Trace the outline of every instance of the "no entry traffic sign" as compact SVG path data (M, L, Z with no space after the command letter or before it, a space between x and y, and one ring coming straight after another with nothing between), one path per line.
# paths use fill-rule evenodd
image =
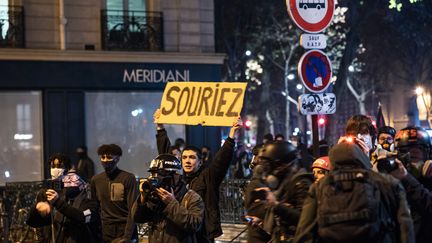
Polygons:
M332 75L332 71L331 64L329 59L322 51L318 50L311 50L302 55L298 67L298 72L299 76L306 88L310 91L314 93L319 93L325 91L330 84L331 79Z
M288 9L288 12L295 24L304 31L311 33L317 33L323 31L331 22L333 18L335 6L334 4L334 0L286 0L286 4Z

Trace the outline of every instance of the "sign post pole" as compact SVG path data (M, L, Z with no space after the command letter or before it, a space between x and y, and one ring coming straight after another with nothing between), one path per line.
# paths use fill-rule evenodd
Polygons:
M312 125L312 129L313 147L313 156L316 158L320 157L319 156L319 140L318 123L318 115L311 115Z
M311 115L312 124L313 156L319 158L319 141L318 118L318 114L333 114L336 109L336 97L332 94L323 94L330 84L332 72L331 63L329 59L323 52L318 50L326 48L326 36L319 33L328 27L333 18L335 7L335 0L321 0L317 1L301 0L286 0L287 9L290 16L293 21L297 26L309 34L303 34L300 43L306 49L312 49L303 55L299 63L298 70L299 76L305 87L314 95L304 95L299 98L299 112L305 115Z

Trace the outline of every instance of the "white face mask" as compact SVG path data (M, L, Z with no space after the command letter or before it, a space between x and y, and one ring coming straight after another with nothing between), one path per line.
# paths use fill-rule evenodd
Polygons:
M57 179L63 175L64 171L64 169L62 168L51 168L51 178L53 179Z
M371 134L358 134L358 136L357 137L362 140L363 140L366 145L368 146L368 147L370 151L373 147L372 138L370 135Z

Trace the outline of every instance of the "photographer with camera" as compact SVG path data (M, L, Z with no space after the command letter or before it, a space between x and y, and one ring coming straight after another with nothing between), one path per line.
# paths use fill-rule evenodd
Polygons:
M396 135L395 140L395 147L398 153L398 156L403 155L408 159L402 160L398 159L394 159L394 165L389 173L400 180L406 191L408 201L411 207L416 235L416 242L429 242L432 237L432 231L429 229L432 224L432 197L430 180L432 175L431 170L431 144L430 137L426 131L420 127L410 126L400 130Z
M31 209L27 223L29 226L37 228L38 242L100 242L99 217L97 203L87 198L86 187L86 183L76 173L75 168L69 169L71 166L69 158L62 154L55 154L50 157L51 175L52 179L44 182L45 188L40 190L37 196L37 204ZM64 175L65 170L69 172Z
M184 179L189 188L197 192L202 198L205 204L205 215L203 227L201 227L198 237L199 242L214 242L214 239L222 234L219 203L219 196L220 192L219 188L226 175L234 155L235 138L235 134L242 126L242 122L239 116L235 120L229 132L229 135L222 146L217 152L208 167L204 168L203 165L201 150L194 146L186 146L182 152L181 162L184 173ZM158 150L159 154L168 153L171 144L163 124L158 124L157 120L160 116L161 112L159 109L154 112L154 120L157 125L157 133L156 137Z
M182 168L181 163L174 155L168 154L161 154L151 161L149 171L152 174L148 178L141 180L139 188L140 192L140 196L134 204L132 212L135 222L140 223L148 223L150 227L149 238L149 243L168 242L177 242L192 243L199 242L196 235L202 225L204 214L204 204L202 198L195 192L187 188L185 183L182 179Z
M394 155L396 155L394 147L394 138L396 134L396 130L392 127L388 126L383 126L378 129L378 135L376 148L374 152L372 153L371 160L373 166L373 170L376 171L381 171L382 169L377 168L378 164L377 163L378 157L382 158L383 157L391 157Z

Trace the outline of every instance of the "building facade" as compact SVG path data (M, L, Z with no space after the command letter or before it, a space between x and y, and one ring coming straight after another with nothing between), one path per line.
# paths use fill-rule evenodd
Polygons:
M88 145L89 155L96 161L96 165L100 171L96 150L100 144L115 143L122 147L124 156L118 167L135 173L138 177L146 176L148 163L157 153L155 139L155 128L152 117L153 113L159 106L165 83L171 81L220 81L224 55L214 53L214 9L212 0L135 0L111 1L26 0L0 2L0 74L0 100L3 104L0 109L3 118L0 145L3 152L0 158L0 183L8 182L41 180L49 174L46 162L50 154L57 152L67 153L76 161L75 150L79 145ZM167 128L172 141L178 137L185 138L187 142L198 146L207 145L215 149L221 145L220 128L174 125Z

